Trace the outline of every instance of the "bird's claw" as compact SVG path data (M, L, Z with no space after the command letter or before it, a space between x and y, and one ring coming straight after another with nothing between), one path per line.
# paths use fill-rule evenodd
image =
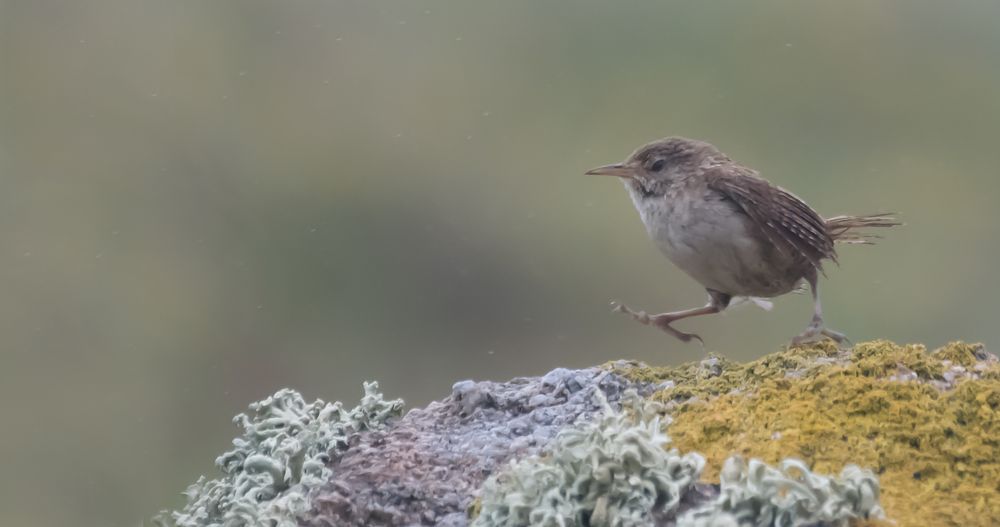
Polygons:
M831 339L839 345L852 343L845 334L820 326L811 326L802 333L792 339L791 346L799 346L804 344L821 340L824 337Z
M652 325L671 335L685 343L696 339L704 349L705 344L703 340L699 335L692 333L688 333L677 330L670 325L675 319L665 314L651 316L644 311L635 311L619 301L611 301L612 312L625 314L629 316L635 321L645 325Z
M682 332L669 325L673 320L667 318L657 319L655 316L651 323L657 327L685 343L688 343L693 340L697 340L704 349L705 344L703 339L698 334Z
M825 328L821 329L821 334L833 340L839 344L852 344L851 340L844 334L836 331Z
M697 340L703 349L705 346L705 342L698 334L681 332L677 330L670 327L668 332L665 327L663 329L683 342L688 343L692 340Z
M626 314L636 321L645 325L649 325L651 322L650 316L644 311L635 311L619 301L616 300L611 302L612 311L618 313Z

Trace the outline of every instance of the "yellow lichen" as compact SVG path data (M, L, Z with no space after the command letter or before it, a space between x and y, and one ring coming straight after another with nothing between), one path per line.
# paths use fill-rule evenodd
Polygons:
M923 345L911 345L899 346L887 341L875 341L857 344L853 349L851 355L851 369L853 374L871 377L886 377L909 371L916 373L922 379L940 379L944 370L941 360L929 354Z
M923 381L941 378L945 365L940 360L971 366L975 347L956 343L930 354L921 346L900 346L884 341L856 345L850 353L840 353L829 345L790 349L744 365L728 365L716 377L697 379L697 364L646 371L641 374L662 380L675 377L677 384L656 397L677 401L670 431L674 446L682 451L699 451L709 460L703 477L715 481L724 458L736 453L774 463L788 456L802 458L819 472L836 473L848 462L868 467L880 474L883 507L901 527L935 525L1000 525L1000 387L1000 379L985 374L981 379L963 379L952 389L942 391ZM911 380L914 372L922 381Z
M609 363L604 366L632 381L654 383L671 380L675 385L658 393L655 397L664 402L674 400L701 399L734 391L752 390L766 379L781 378L817 367L818 359L833 359L843 354L833 342L825 341L806 347L793 347L781 352L772 354L752 362L741 364L714 355L709 357L714 366L708 368L705 361L691 362L672 367L653 367L632 363Z
M933 354L937 359L950 361L953 364L959 365L965 367L970 367L976 364L977 360L977 355L983 348L983 344L968 344L961 342L953 342L933 352Z
M475 520L480 515L482 508L482 497L476 497L468 506L466 510L466 517L470 520Z

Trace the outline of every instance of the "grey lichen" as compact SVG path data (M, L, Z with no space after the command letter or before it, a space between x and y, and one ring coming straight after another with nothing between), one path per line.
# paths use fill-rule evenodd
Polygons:
M726 460L721 473L720 495L715 501L685 514L678 523L678 527L755 527L817 525L843 526L853 519L881 518L884 514L879 504L879 486L877 478L870 472L853 465L846 466L837 479L812 473L804 463L795 459L785 459L776 469L754 458L748 462L736 456Z
M601 396L604 411L600 418L560 432L546 457L532 456L513 463L498 476L487 481L483 489L480 514L473 524L480 527L553 526L577 525L635 527L653 525L654 517L675 512L688 489L696 482L705 461L699 454L680 455L677 451L665 449L670 437L663 433L659 405L640 399L633 391L625 396L623 411L614 411Z
M351 410L345 410L341 402L329 403L319 400L308 404L296 390L284 389L265 399L250 405L248 414L238 414L233 420L243 431L242 436L233 440L234 448L216 459L216 464L224 474L215 480L202 477L185 492L187 503L180 511L162 512L155 522L162 526L193 527L236 527L249 526L292 527L297 525L297 517L310 509L309 491L328 481L333 472L327 467L330 452L347 449L350 437L362 431L380 428L390 417L401 415L403 400L386 401L378 391L378 383L364 383L364 395L359 405Z

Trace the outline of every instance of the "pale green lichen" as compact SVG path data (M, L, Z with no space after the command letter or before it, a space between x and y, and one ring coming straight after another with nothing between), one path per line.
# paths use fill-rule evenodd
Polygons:
M478 513L473 525L479 527L517 527L528 526L651 527L660 519L676 516L682 500L701 475L706 460L698 453L682 455L675 449L665 449L671 439L662 431L670 421L662 417L662 405L640 399L632 392L624 400L625 411L614 411L604 402L604 414L591 422L564 430L558 437L547 456L528 458L511 464L505 471L487 481L475 508ZM844 525L851 519L880 517L878 480L872 473L850 465L835 479L815 474L801 461L787 458L775 469L755 459L746 464L740 457L733 457L725 461L718 498L697 505L679 518L679 527L782 527L824 522L828 525Z
M356 408L345 410L341 402L329 403L319 400L308 404L296 390L284 389L265 399L249 406L249 414L238 414L233 420L243 431L242 437L233 440L234 448L215 460L224 475L210 480L203 476L185 492L187 503L181 510L162 513L155 521L162 526L193 527L240 527L247 526L292 527L297 525L296 518L309 509L308 494L309 490L327 481L332 473L327 463L330 451L347 449L348 438L357 432L380 427L391 417L402 414L403 400L385 401L379 392L377 383L364 383L365 394Z
M694 513L686 514L679 519L677 523L677 527L743 527L735 515L718 509L713 509L706 511L700 511L696 514Z
M784 459L776 469L754 458L748 462L737 456L728 458L721 472L720 495L713 503L685 514L678 523L678 527L687 527L731 525L742 527L764 527L820 524L834 526L846 525L852 519L882 518L883 512L879 504L879 487L877 478L870 472L853 465L846 466L837 479L812 473L802 460Z
M512 464L507 470L488 480L483 489L479 515L473 526L559 526L574 525L636 527L652 525L653 514L675 512L683 495L697 481L705 460L698 454L680 455L677 451L664 448L670 441L662 429L659 405L641 400L635 393L626 393L625 406L631 411L615 412L601 396L605 409L602 415L591 422L564 430L558 435L547 457L531 457Z

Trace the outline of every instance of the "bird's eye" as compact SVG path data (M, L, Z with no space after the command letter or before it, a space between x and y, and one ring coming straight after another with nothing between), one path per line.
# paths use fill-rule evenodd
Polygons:
M665 162L663 159L659 159L653 163L650 168L652 172L658 172L662 170L664 168Z

